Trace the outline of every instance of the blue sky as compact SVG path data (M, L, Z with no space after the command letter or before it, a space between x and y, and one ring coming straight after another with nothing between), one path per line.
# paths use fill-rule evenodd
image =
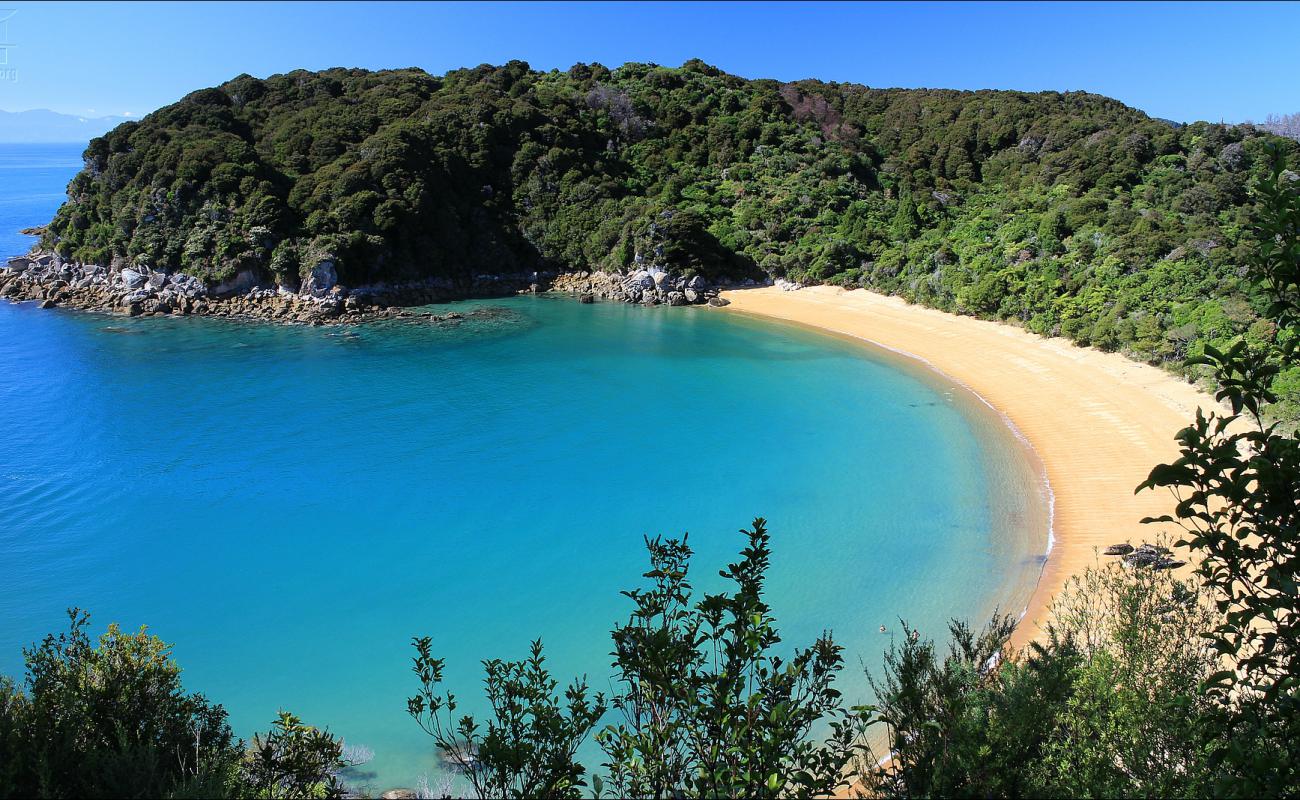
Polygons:
M431 72L519 58L539 69L566 68L576 62L648 61L673 66L695 56L741 76L787 80L812 77L878 86L1087 90L1113 96L1153 115L1183 121L1200 119L1237 121L1300 111L1299 4L832 3L818 4L756 3L284 3L33 3L0 0L0 33L0 85L0 110L43 108L84 115L148 112L196 88L214 85L243 72L263 76L296 68L419 66Z

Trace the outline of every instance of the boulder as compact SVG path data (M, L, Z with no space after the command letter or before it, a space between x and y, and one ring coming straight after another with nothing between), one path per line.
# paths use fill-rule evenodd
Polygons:
M121 271L121 276L124 284L131 289L138 289L146 284L147 278L139 272L133 269L128 268Z
M195 297L203 295L206 291L206 287L202 280L195 277L181 273L173 273L169 279L169 285L178 293L188 297Z
M256 285L257 281L257 276L250 270L242 270L232 278L219 284L213 288L213 293L217 295L226 295L235 294L246 291Z
M723 307L730 304L729 300L719 297L713 297L708 300L708 305L712 307Z
M594 303L595 299L594 294L588 292L580 295L578 299L580 303L586 304L590 304Z
M686 288L683 293L687 302L692 304L700 301L700 294L694 289L690 288Z
M39 305L40 309L48 309L53 308L57 305L57 301L51 299L47 299L42 301Z
M682 292L674 291L668 293L667 298L668 305L673 306L683 306L688 304L686 296Z
M334 268L334 261L330 259L321 259L303 279L302 294L308 294L314 297L325 297L333 287L338 285L338 273Z
M1126 555L1134 551L1135 548L1130 544L1126 543L1122 543L1109 546L1104 551L1104 555Z

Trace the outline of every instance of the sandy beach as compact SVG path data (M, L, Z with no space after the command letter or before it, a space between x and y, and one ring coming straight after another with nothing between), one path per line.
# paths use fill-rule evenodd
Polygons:
M1055 496L1053 527L1055 542L1012 645L1024 645L1039 633L1052 600L1070 577L1094 562L1097 551L1114 542L1151 540L1158 532L1157 526L1140 524L1141 518L1170 512L1174 503L1169 493L1148 491L1135 495L1134 490L1155 464L1178 456L1174 434L1192 419L1197 406L1214 407L1215 399L1168 373L1115 354L1079 347L1065 340L1040 337L1010 325L948 314L866 291L821 286L792 291L769 288L728 291L723 296L732 303L723 310L775 318L861 339L921 360L980 395L1013 423L1039 455Z

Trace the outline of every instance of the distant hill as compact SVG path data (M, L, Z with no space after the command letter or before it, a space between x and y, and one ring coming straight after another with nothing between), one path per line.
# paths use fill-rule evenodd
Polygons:
M43 109L24 111L0 111L0 143L31 143L86 142L105 133L130 118L123 116L85 117L63 114Z

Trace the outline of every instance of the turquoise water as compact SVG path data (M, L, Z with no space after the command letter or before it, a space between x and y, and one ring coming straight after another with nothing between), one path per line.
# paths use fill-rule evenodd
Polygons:
M480 706L481 658L522 658L531 638L542 636L557 677L586 673L597 690L610 690L608 630L630 610L618 591L640 585L644 534L691 532L698 588L718 589L716 574L743 542L735 530L762 514L774 536L770 598L787 643L803 645L829 627L849 652L842 689L854 701L867 694L860 663L875 666L900 616L937 635L946 618L1022 608L1039 570L1047 536L1041 482L1032 460L996 414L942 376L858 344L709 309L647 309L547 297L460 304L501 309L501 315L452 327L376 325L348 331L183 319L127 319L0 302L0 670L21 672L21 647L63 626L66 606L89 608L96 624L147 625L174 646L188 685L225 704L242 736L266 727L281 706L375 751L375 760L352 778L382 790L438 770L430 742L404 713L412 689L410 636L429 634L448 661L447 681L470 710ZM52 211L50 180L65 181L78 162L74 153L64 174L18 183L12 151L0 164L0 231L40 222Z

